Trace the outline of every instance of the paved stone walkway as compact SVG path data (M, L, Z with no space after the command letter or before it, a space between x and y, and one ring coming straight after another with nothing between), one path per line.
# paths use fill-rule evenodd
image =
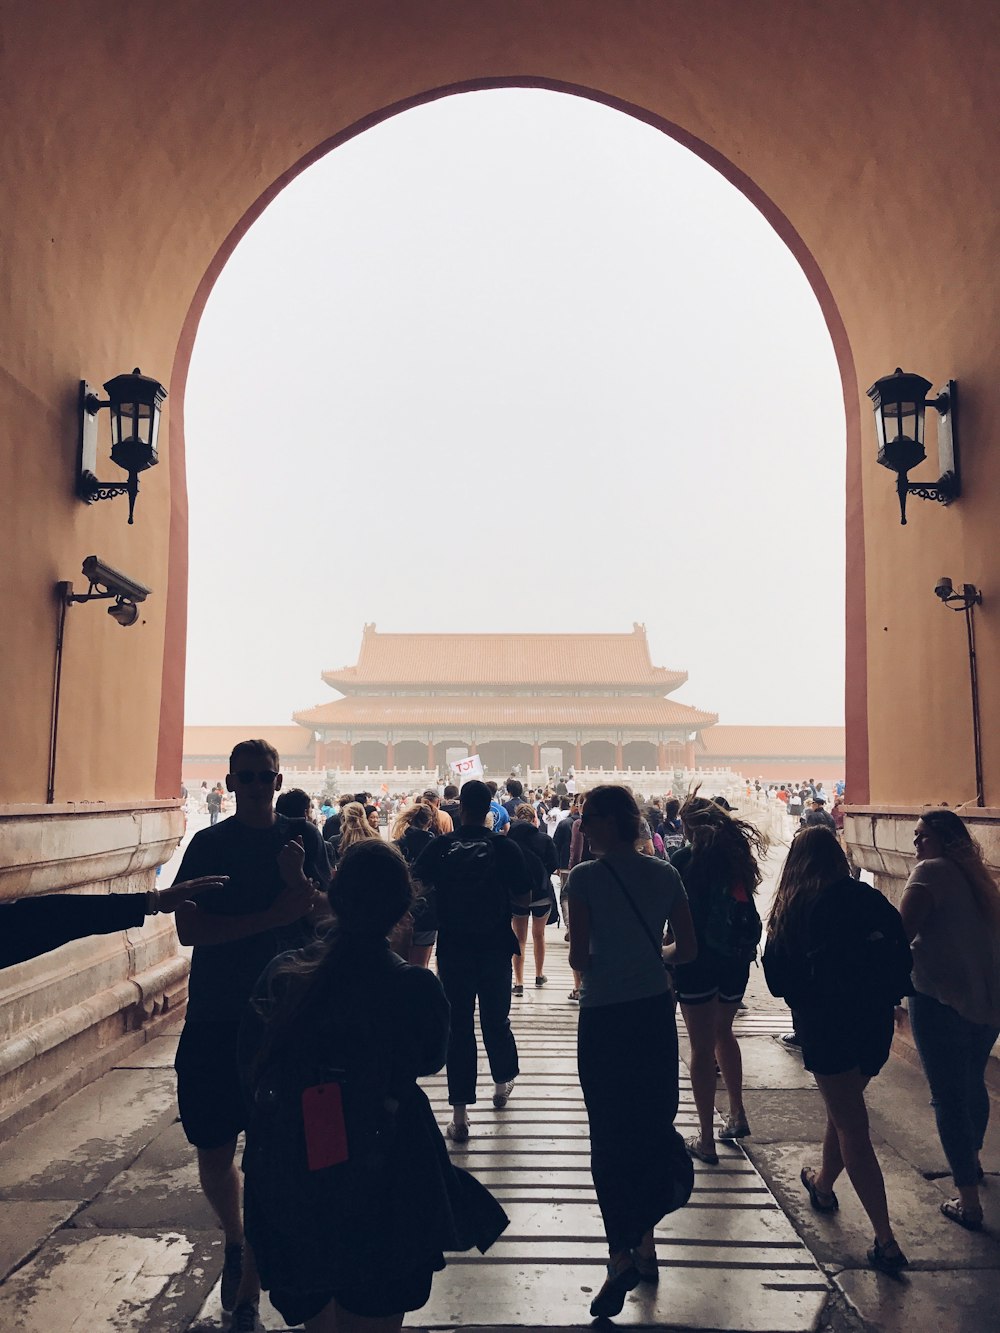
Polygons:
M161 1037L4 1147L0 1173L0 1325L4 1333L177 1333L225 1327L216 1291L222 1243L199 1189L193 1159L176 1122L172 1061L176 1037ZM497 1193L511 1218L511 1228L487 1256L455 1256L436 1281L430 1304L409 1322L424 1329L589 1327L588 1302L602 1280L605 1245L589 1174L585 1111L575 1071L576 1006L566 1000L571 982L562 938L551 929L547 986L512 1002L523 1070L508 1108L498 1113L490 1103L491 1084L484 1067L484 1100L473 1112L473 1138L453 1153ZM815 1328L830 1285L742 1151L722 1145L718 1168L698 1167L693 1201L658 1229L663 1278L656 1293L644 1288L630 1296L618 1324L773 1333ZM426 1082L441 1125L448 1120L443 1076ZM690 1090L684 1077L679 1127L683 1133L695 1129ZM269 1331L285 1328L279 1316L265 1303L261 1315Z

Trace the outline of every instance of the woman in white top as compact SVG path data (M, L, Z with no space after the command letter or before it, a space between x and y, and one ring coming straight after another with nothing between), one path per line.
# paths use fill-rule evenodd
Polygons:
M979 1185L983 1173L979 1158L991 1109L984 1076L987 1061L1000 1032L1000 890L962 820L950 809L928 810L917 824L914 839L918 861L907 882L900 909L914 957L913 982L916 991L908 1003L912 1031L931 1091L939 1135L959 1196L940 1205L945 1217L972 1231L983 1227Z
M570 907L570 965L581 975L578 1068L588 1114L592 1173L609 1247L608 1278L590 1306L593 1317L609 1317L621 1312L627 1292L643 1280L656 1283L658 1276L652 1230L664 1215L688 1201L693 1178L682 1139L672 1127L678 1105L678 1054L674 1004L663 962L687 961L696 954L695 934L682 881L670 864L636 852L641 817L634 798L624 786L596 786L587 796L580 822L597 860L577 864L566 883ZM674 941L664 949L662 940L668 918Z

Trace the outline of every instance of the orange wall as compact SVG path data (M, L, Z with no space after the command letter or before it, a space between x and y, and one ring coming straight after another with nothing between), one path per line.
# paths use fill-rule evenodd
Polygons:
M992 527L998 481L987 456L989 429L998 412L996 263L992 71L1000 11L985 0L863 0L847 5L690 0L408 0L287 0L144 6L138 23L134 0L43 0L6 19L0 70L6 132L0 138L0 274L0 522L12 558L2 592L8 646L0 661L0 695L7 703L0 800L44 801L55 614L49 589L95 551L153 587L141 627L122 632L98 607L73 607L69 614L57 800L166 797L179 789L186 601L186 509L181 412L186 365L199 314L218 268L258 210L306 162L375 117L443 90L500 82L565 86L631 109L678 134L746 188L799 256L824 306L841 362L848 419L848 772L853 800L871 799L891 803L968 797L973 782L962 625L930 593L939 573L982 585L989 600L1000 570ZM877 466L865 386L897 365L960 384L966 497L948 511L914 500L910 526L899 529L891 477ZM170 382L162 465L144 479L135 528L127 528L122 500L86 508L71 497L76 380L102 380L135 365ZM988 723L1000 714L1000 631L988 599L979 620L988 799L1000 805L1000 763Z

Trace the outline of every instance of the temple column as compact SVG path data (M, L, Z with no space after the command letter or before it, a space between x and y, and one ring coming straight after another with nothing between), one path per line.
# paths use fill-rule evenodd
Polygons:
M345 749L347 760L347 768L352 771L355 769L354 758L354 742L345 742Z
M316 739L314 747L314 768L321 769L325 767L325 747L324 742L320 739Z
M695 769L695 749L693 741L687 741L684 748L685 762L685 766L689 769Z
M665 743L661 739L657 746L657 767L660 772L667 768L667 748Z
M574 770L580 770L583 766L582 743L578 741L575 746Z
M393 769L395 766L394 751L394 743L391 741L387 741L386 746L386 755L385 764L387 769Z
M623 745L620 740L615 743L615 769L621 772L624 768L623 753Z
M541 766L540 749L540 745L537 743L533 743L532 750L532 767L535 771L539 770Z
M436 769L436 761L434 744L432 740L428 740L427 745L427 767L431 769Z

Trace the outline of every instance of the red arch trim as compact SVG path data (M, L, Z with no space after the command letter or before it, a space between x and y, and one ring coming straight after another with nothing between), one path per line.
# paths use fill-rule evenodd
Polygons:
M708 163L743 193L765 217L796 258L817 297L833 343L842 382L846 424L846 663L845 709L848 756L847 784L852 804L866 804L869 798L869 761L867 715L867 633L865 595L865 559L861 469L861 432L857 377L846 327L820 266L788 218L750 177L711 145L651 111L594 88L533 76L512 76L470 80L429 90L372 112L315 147L273 182L239 220L221 245L198 286L182 328L173 363L171 381L174 403L170 425L171 512L169 538L169 567L156 784L156 798L167 798L178 793L182 749L188 570L188 513L184 443L184 395L196 331L210 292L237 244L272 200L304 170L342 144L395 115L439 99L463 93L505 88L535 88L584 98L604 104L661 131Z

